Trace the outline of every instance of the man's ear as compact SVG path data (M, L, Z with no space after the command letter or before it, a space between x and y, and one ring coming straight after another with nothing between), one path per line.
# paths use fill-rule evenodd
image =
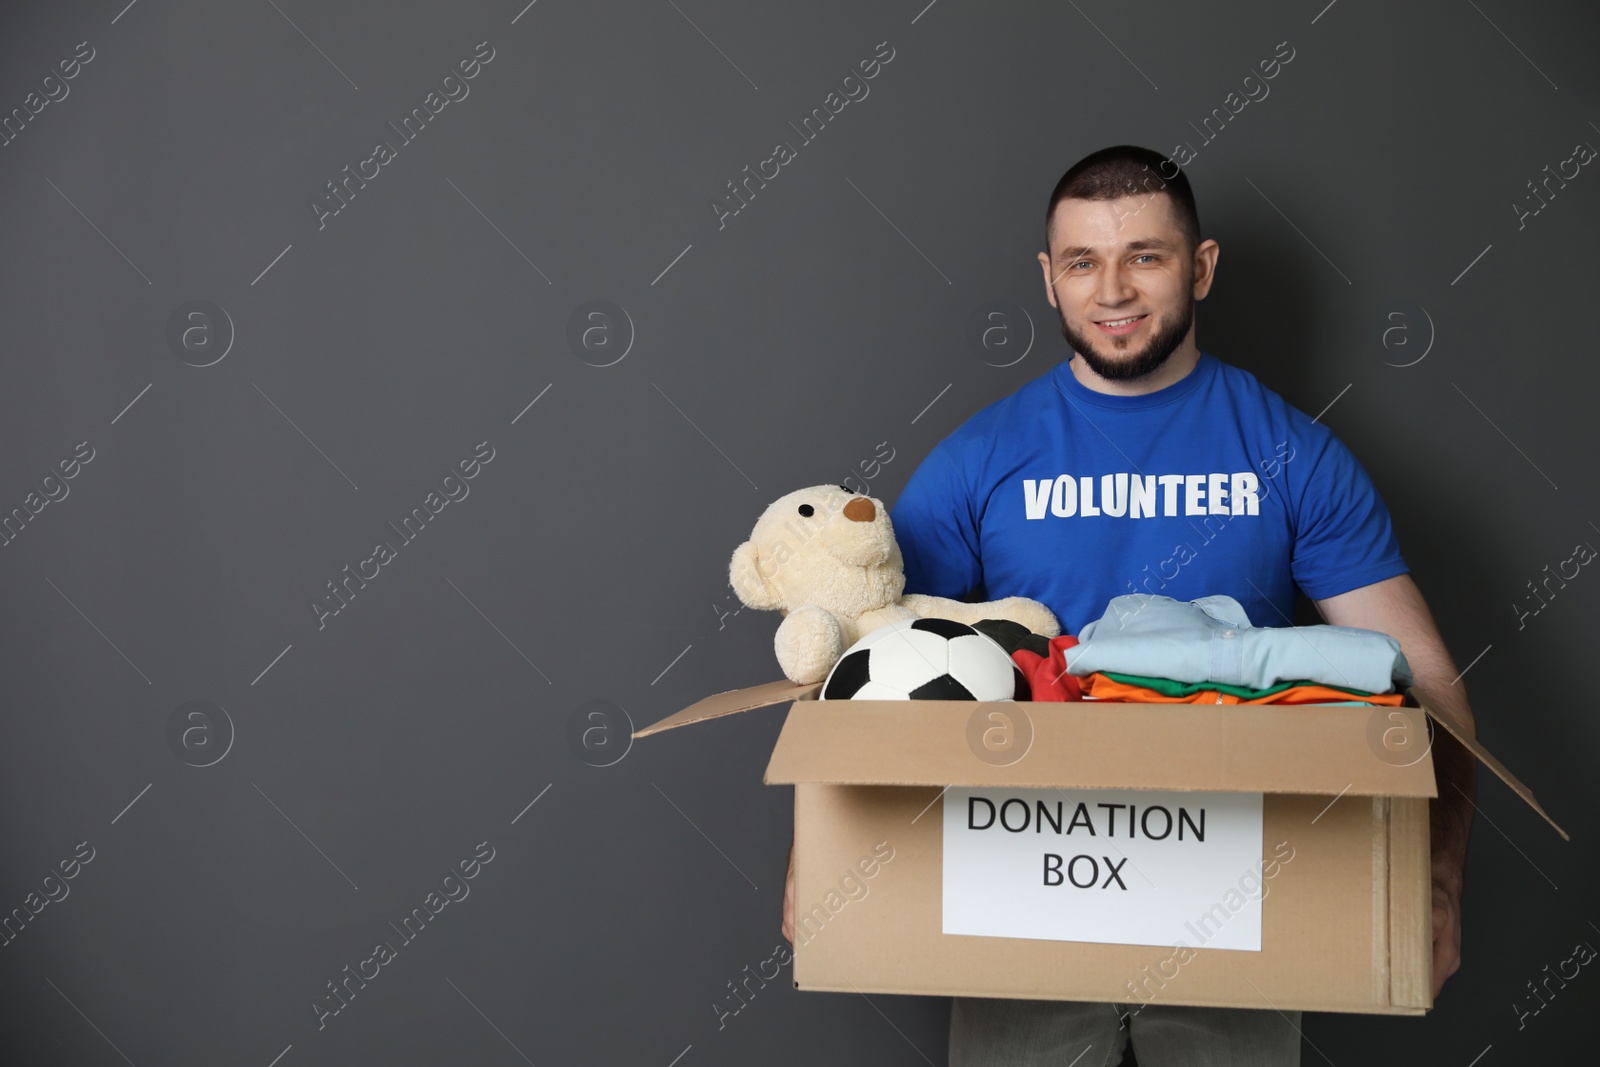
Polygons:
M1054 288L1054 279L1051 275L1051 264L1049 252L1040 252L1037 257L1042 269L1044 282L1047 293L1047 298L1051 307L1055 308L1057 304Z
M1194 256L1194 280L1192 294L1196 301L1204 299L1214 284L1216 267L1220 253L1220 247L1217 241L1208 239L1197 246Z
M729 572L730 582L737 596L746 606L760 610L777 610L783 606L776 592L760 570L760 559L758 550L753 541L745 541L736 548L731 558Z

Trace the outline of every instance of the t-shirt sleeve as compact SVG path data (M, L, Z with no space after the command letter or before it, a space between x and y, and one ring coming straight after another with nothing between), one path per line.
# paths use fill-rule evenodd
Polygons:
M968 482L952 443L947 441L934 448L914 472L890 512L891 524L905 563L905 593L942 596L960 601L983 582L975 508Z
M1329 431L1321 452L1314 457L1298 510L1291 566L1294 581L1310 599L1324 599L1410 571L1393 530L1390 513L1365 469L1348 447Z

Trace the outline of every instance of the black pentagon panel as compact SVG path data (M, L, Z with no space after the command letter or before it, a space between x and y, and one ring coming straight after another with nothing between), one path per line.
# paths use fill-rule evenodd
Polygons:
M988 619L975 622L973 628L996 641L1008 655L1020 649L1025 649L1046 659L1050 658L1050 648L1048 639L1011 620L997 619Z
M1014 685L1014 694L1013 699L1017 701L1031 701L1031 688L1025 674L1013 663Z
M919 618L912 623L911 629L928 631L950 639L976 633L972 626L952 620L937 618Z
M871 649L860 649L842 658L835 667L822 692L821 699L830 700L849 700L870 680L869 658Z
M958 681L949 675L945 674L912 690L908 695L912 700L975 700L974 695Z

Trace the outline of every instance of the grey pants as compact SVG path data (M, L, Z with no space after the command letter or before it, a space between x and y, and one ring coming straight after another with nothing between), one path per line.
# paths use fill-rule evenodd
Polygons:
M1301 1012L1249 1009L953 997L949 1039L949 1067L1118 1067L1130 1037L1141 1067L1299 1067Z

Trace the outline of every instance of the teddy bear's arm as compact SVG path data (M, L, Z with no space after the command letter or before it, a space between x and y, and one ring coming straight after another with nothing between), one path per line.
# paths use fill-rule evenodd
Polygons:
M901 597L901 604L922 618L946 618L970 624L985 619L1008 619L1026 627L1032 632L1045 637L1056 637L1062 632L1059 621L1043 603L1024 597L1009 597L993 602L968 603L940 597L918 594L911 594Z
M787 614L778 628L774 642L777 659L786 677L797 685L823 681L845 650L845 633L838 619L830 611L814 605L804 605Z

